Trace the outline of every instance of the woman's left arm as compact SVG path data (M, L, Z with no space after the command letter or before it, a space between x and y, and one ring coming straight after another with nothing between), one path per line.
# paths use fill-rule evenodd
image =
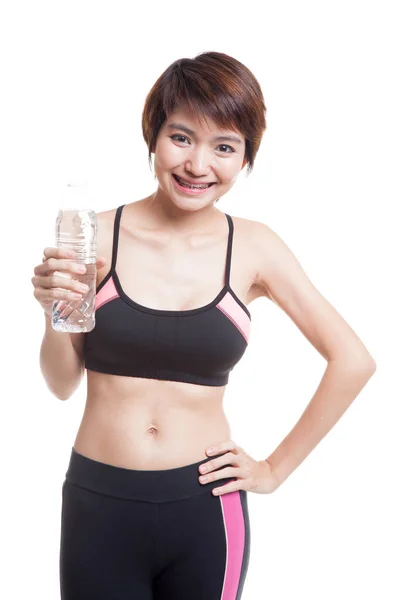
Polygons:
M253 241L257 259L257 284L264 292L267 297L281 307L328 363L320 384L299 420L267 460L279 486L294 471L332 428L364 387L376 369L376 363L360 339L349 325L311 282L297 259L285 243L273 230L263 223L253 222Z

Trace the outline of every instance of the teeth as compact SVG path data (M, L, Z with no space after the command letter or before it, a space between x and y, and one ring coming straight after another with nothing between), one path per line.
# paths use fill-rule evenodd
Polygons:
M211 186L208 184L191 184L183 180L178 176L176 176L177 179L179 183L181 183L188 187L198 189L205 189Z

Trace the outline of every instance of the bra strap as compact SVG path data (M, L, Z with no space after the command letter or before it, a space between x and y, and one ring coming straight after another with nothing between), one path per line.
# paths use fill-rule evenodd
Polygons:
M117 258L118 245L119 235L120 222L122 210L125 205L120 205L117 209L115 216L114 223L113 245L112 252L112 258L111 271L115 271L116 264Z
M232 249L233 233L234 229L232 217L229 214L225 213L228 221L229 226L229 230L227 250L226 260L225 275L225 286L229 286L231 263Z

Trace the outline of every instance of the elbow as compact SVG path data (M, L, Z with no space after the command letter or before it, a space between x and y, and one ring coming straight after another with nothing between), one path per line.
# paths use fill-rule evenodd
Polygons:
M59 400L64 401L68 400L71 396L73 394L59 394L55 397Z
M72 397L75 392L79 387L82 379L82 373L81 376L74 381L71 386L71 382L69 382L69 385L65 385L64 387L58 390L57 397L58 399L63 401L67 400Z
M369 361L363 364L358 372L359 376L364 383L364 385L369 381L375 372L376 370L376 365L375 361L371 360L369 360Z
M371 376L375 373L377 365L376 362L370 354L368 354L368 355L361 363L359 367L362 372L364 372L367 376Z
M76 369L72 372L68 373L64 372L60 374L59 372L55 373L45 361L41 357L40 364L41 372L47 386L52 395L58 399L63 401L67 400L72 396L79 386L84 374L84 368L81 363L79 370Z
M46 382L49 390L56 399L63 401L67 400L72 396L73 392L73 389L72 391L64 387L61 388L59 387L56 388L50 385L49 386L49 382Z
M368 379L375 373L377 366L375 361L372 356L368 354L368 356L355 360L354 356L342 357L339 359L333 359L329 362L340 364L345 370L358 374L358 375L367 377Z
M376 370L376 362L371 358L364 364L362 374L363 372L364 381L364 385L369 381L375 372Z
M58 400L64 401L69 399L74 393L79 386L81 380L81 376L78 381L77 379L71 386L71 381L61 383L59 380L55 381L51 381L45 377L47 387L54 397L55 396Z
M375 373L376 369L376 362L371 358L354 366L354 371L364 376L368 379Z

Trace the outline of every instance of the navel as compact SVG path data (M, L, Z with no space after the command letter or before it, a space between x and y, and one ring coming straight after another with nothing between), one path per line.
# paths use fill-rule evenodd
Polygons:
M147 429L147 433L152 434L150 435L155 435L158 431L156 427L152 425Z

